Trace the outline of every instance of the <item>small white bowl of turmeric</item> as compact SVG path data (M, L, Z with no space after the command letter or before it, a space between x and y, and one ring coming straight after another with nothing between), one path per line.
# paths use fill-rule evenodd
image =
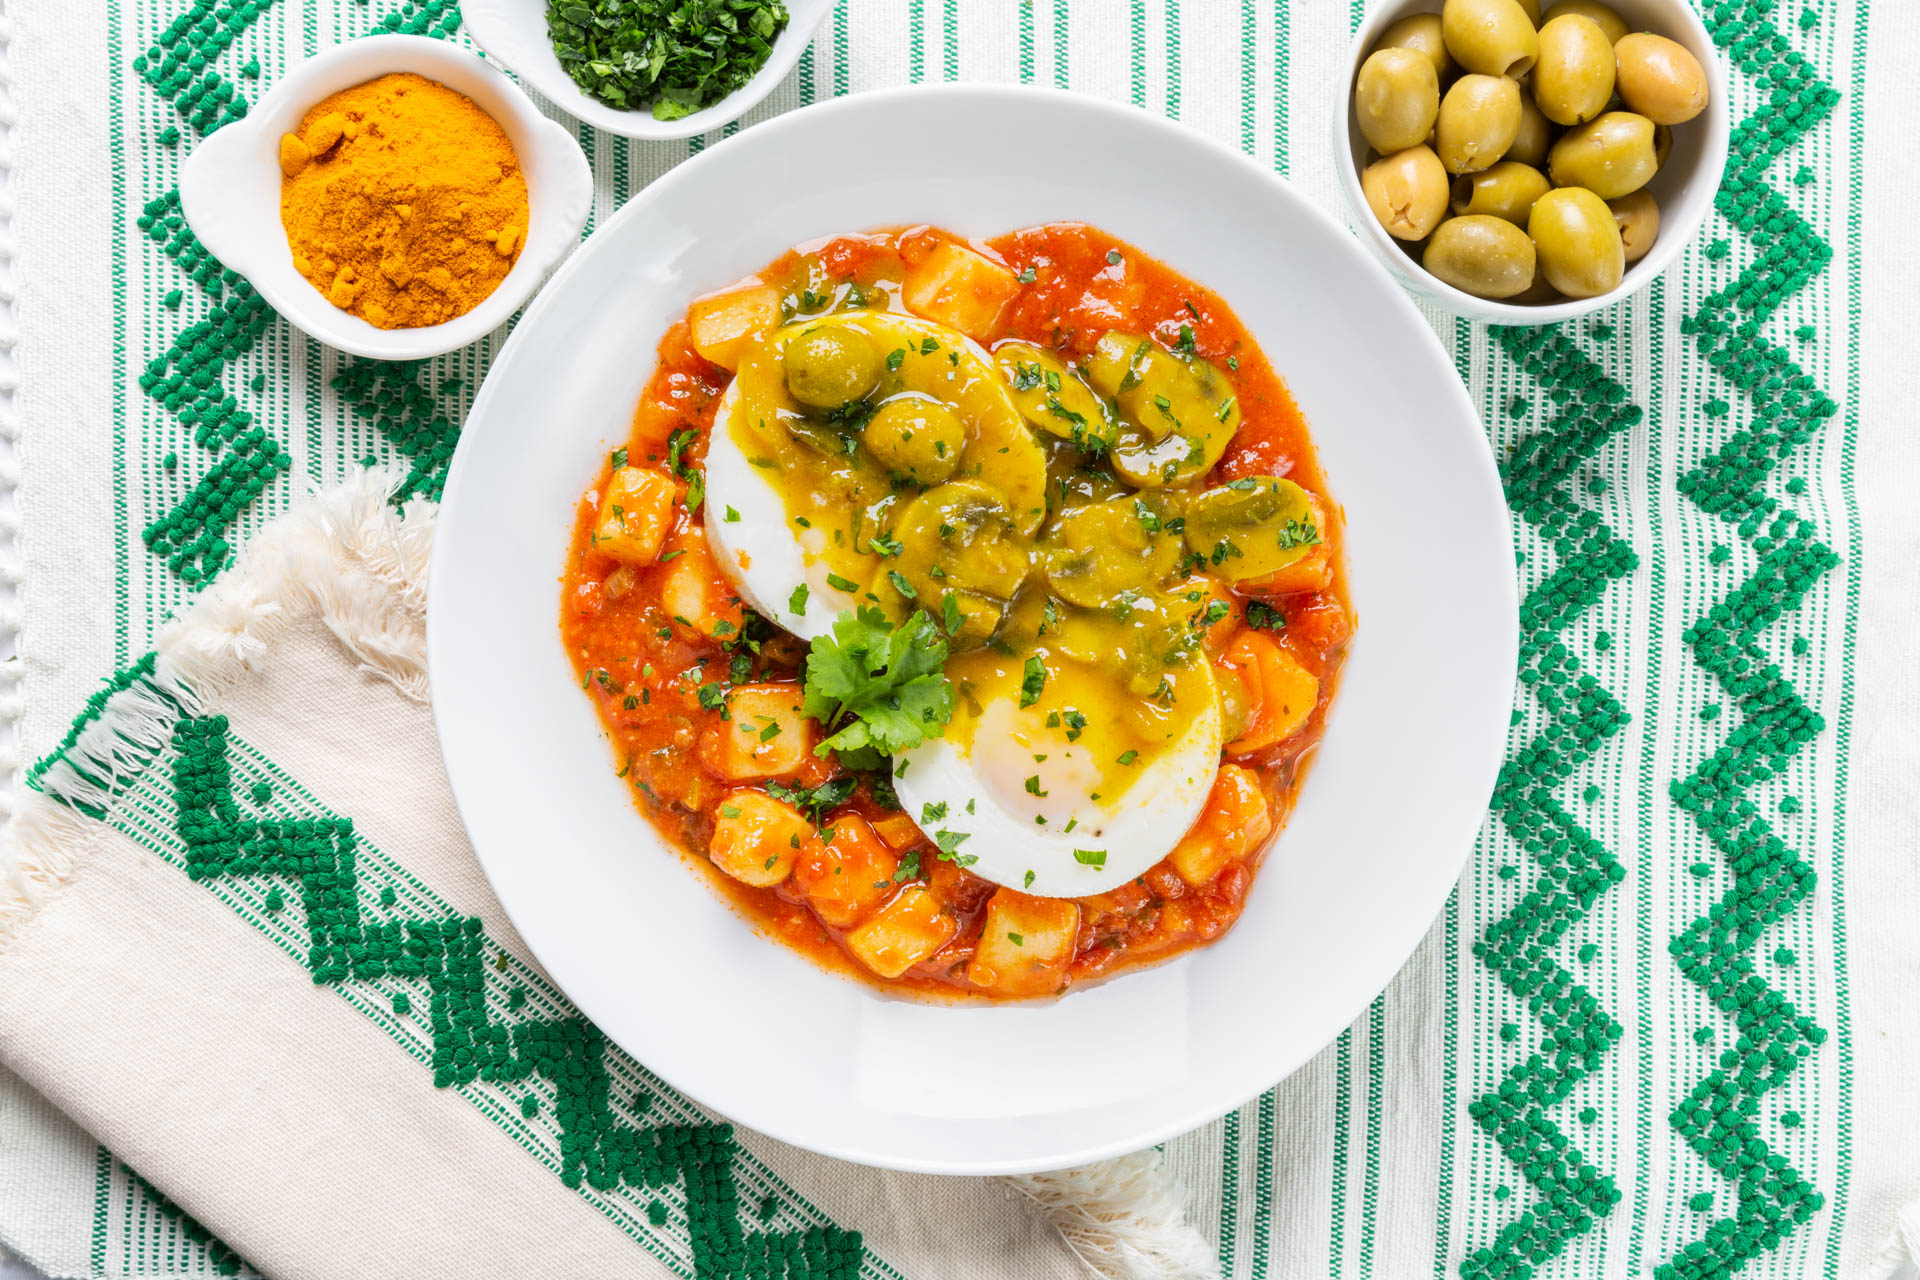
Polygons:
M508 78L465 50L425 37L385 35L345 43L292 69L246 116L207 137L185 162L180 185L182 211L193 232L220 263L241 275L291 324L329 345L365 357L403 361L436 355L473 343L505 322L580 238L592 200L592 176L570 131L543 116Z

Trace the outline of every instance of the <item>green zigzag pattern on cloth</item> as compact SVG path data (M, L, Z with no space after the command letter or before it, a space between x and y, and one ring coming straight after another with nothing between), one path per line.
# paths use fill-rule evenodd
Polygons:
M126 757L110 779L89 771L73 749L83 732L106 714L113 699L133 692L179 712L168 747L174 754L168 798L189 878L198 881L294 880L307 938L303 961L316 985L344 988L392 978L426 983L434 1087L545 1083L553 1089L552 1113L559 1132L558 1174L568 1187L598 1192L682 1190L691 1270L679 1268L675 1251L649 1239L649 1248L691 1280L898 1280L900 1274L865 1249L860 1233L840 1228L794 1196L790 1206L808 1225L789 1230L744 1230L741 1185L733 1169L741 1153L731 1125L706 1121L641 1126L621 1121L613 1101L607 1041L580 1015L496 1019L492 1009L521 1010L528 1002L524 987L490 1000L511 959L488 939L478 916L405 914L390 885L376 894L364 881L353 820L325 814L288 820L245 816L236 797L227 717L192 715L156 676L151 652L109 681L89 702L58 749L32 767L29 784L40 790L56 764L76 770L84 783L123 798L164 751L124 739L117 749ZM237 1274L242 1264L233 1250L188 1218L180 1226L206 1253L219 1274ZM644 1213L653 1232L667 1231L672 1214L657 1197ZM277 884L263 898L264 912L274 916L290 904ZM257 780L246 794L256 809L273 799L273 785ZM529 1090L518 1099L519 1115L529 1120L542 1110L541 1100ZM779 1215L781 1201L769 1194L756 1208L763 1225ZM57 789L52 797L96 819L109 816L103 808L74 803ZM413 1014L411 997L401 991L390 998L395 1016ZM644 1119L656 1100L643 1089L630 1111ZM384 910L404 913L376 923L367 918L375 901ZM172 1203L133 1174L135 1185L166 1208Z
M560 1133L562 1180L570 1187L657 1189L683 1183L695 1277L702 1280L850 1280L861 1271L864 1253L859 1235L828 1224L794 1232L744 1232L731 1168L737 1144L729 1124L660 1125L644 1129L622 1122L611 1107L604 1035L583 1017L496 1022L485 999L490 945L479 917L403 918L371 923L363 915L353 821L326 816L285 822L243 817L233 792L225 716L183 718L175 728L173 778L178 827L191 879L289 876L297 882L310 942L306 964L317 986L394 976L423 980L427 988L436 1088L482 1080L499 1085L539 1078L553 1085Z
M1699 1280L1731 1274L1779 1245L1825 1203L1825 1196L1762 1138L1757 1118L1762 1097L1783 1083L1828 1034L1764 981L1749 954L1767 928L1805 905L1817 880L1813 868L1781 839L1746 792L1776 775L1826 727L1758 641L1764 630L1798 607L1818 580L1841 562L1810 521L1790 511L1763 488L1770 475L1793 451L1810 442L1839 407L1761 329L1785 300L1802 289L1829 263L1833 251L1764 179L1773 162L1829 116L1840 97L1770 22L1768 0L1720 0L1704 15L1715 40L1766 93L1764 105L1735 129L1717 207L1760 251L1733 285L1708 297L1682 327L1709 365L1751 400L1751 421L1678 480L1678 490L1702 510L1732 525L1758 558L1753 573L1686 630L1686 645L1745 718L1690 776L1672 783L1672 796L1725 858L1732 882L1718 901L1670 942L1668 950L1680 968L1738 1028L1739 1040L1670 1112L1670 1124L1695 1151L1734 1186L1738 1205L1656 1269L1657 1280Z
M206 317L182 329L167 350L147 363L138 379L142 390L192 430L194 442L219 458L190 492L143 531L143 543L184 582L195 587L210 580L233 559L231 530L244 511L293 464L290 454L261 428L220 381L222 373L256 346L276 316L248 282L213 259L183 222L175 189L146 204L137 227L204 292L212 308ZM250 104L233 83L211 67L275 0L193 0L132 63L135 72L202 137L246 115ZM443 415L417 420L410 400L403 416L382 418L382 428L416 465L400 500L417 493L437 497L456 431ZM377 31L445 37L457 29L461 17L456 0L413 0L379 20ZM182 303L181 290L172 290L163 304L176 311ZM264 381L257 378L250 391L264 391Z
M1616 583L1638 568L1638 556L1594 512L1576 503L1568 492L1580 468L1606 443L1642 420L1644 412L1559 328L1495 330L1496 341L1541 386L1560 411L1544 429L1520 441L1501 470L1513 513L1535 526L1556 550L1557 567L1522 600L1519 681L1547 715L1541 732L1508 758L1490 805L1539 869L1539 877L1508 914L1490 923L1472 951L1544 1027L1543 1043L1468 1107L1468 1115L1491 1136L1538 1194L1485 1245L1467 1252L1459 1272L1470 1280L1521 1280L1608 1214L1622 1197L1613 1180L1594 1166L1548 1114L1620 1039L1624 1029L1554 956L1554 948L1608 890L1626 877L1621 862L1576 819L1554 792L1605 742L1624 728L1628 714L1559 638Z

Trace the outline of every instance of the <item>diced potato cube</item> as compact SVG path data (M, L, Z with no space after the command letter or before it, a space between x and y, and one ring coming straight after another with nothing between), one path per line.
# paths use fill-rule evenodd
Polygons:
M989 901L983 930L966 974L972 982L1010 996L1035 996L1055 993L1062 988L1079 928L1080 907L1071 900L1034 897L1003 887Z
M736 686L726 693L727 720L707 727L699 742L699 755L708 768L720 776L734 781L788 777L802 767L814 745L814 724L801 713L802 688L792 683Z
M879 976L892 980L938 951L952 939L958 930L958 922L943 910L937 898L923 886L913 884L900 892L890 903L846 936L846 945L858 960Z
M877 820L872 824L875 831L890 848L898 850L918 842L923 838L919 828L910 817L903 813L893 813Z
M780 294L771 284L755 284L697 300L689 306L688 321L693 346L702 357L728 370L736 370L741 349L748 340L776 326L780 316Z
M720 573L712 557L704 533L696 526L685 529L675 540L669 565L660 585L661 606L677 622L707 637L722 638L735 635L743 622L741 601L735 589Z
M1003 311L1020 289L1014 271L963 245L948 241L940 244L918 265L907 269L901 294L908 309L917 315L947 325L983 343L997 333Z
M1195 889L1209 885L1227 864L1242 857L1262 843L1273 827L1267 802L1254 773L1242 767L1227 764L1221 766L1201 817L1167 858L1180 878Z
M891 894L899 860L864 819L854 814L838 817L804 848L794 871L794 882L823 921L838 928L850 927Z
M607 484L592 537L593 549L623 562L643 565L655 562L672 521L676 490L673 480L663 472L635 466L623 466L615 469Z
M737 789L722 797L707 851L713 864L730 877L751 886L766 887L781 883L790 875L803 847L814 839L815 829L798 810L757 790Z
M1184 882L1195 889L1207 886L1234 857L1231 841L1222 838L1205 826L1204 822L1195 826L1169 854L1167 859Z
M1233 642L1224 657L1247 692L1249 705L1242 733L1224 747L1228 756L1248 755L1287 739L1304 725L1318 702L1319 680L1285 649L1264 633L1244 630Z

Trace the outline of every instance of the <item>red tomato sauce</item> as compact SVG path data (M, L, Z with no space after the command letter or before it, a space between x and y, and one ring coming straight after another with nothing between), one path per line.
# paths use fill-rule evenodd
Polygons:
M951 940L897 977L880 978L859 963L845 945L849 929L825 921L803 887L808 867L820 871L821 837L806 841L793 876L770 887L752 887L720 873L706 856L725 797L741 785L716 772L704 743L726 728L716 691L739 685L799 685L806 645L792 636L749 624L742 601L705 549L702 467L716 406L732 375L697 352L685 321L666 331L625 446L603 462L579 504L562 583L559 634L612 745L612 768L629 783L638 810L759 928L831 968L895 990L948 997L1003 995L968 978L989 900L1004 889L944 859L867 777L818 821L822 832L857 815L898 858L917 852L920 873L888 884L887 899L922 885L953 924ZM1183 342L1227 373L1243 420L1207 482L1257 475L1285 476L1317 495L1325 512L1327 581L1311 590L1231 591L1232 611L1217 627L1221 652L1249 633L1276 645L1319 680L1318 701L1302 726L1275 743L1230 758L1227 768L1250 780L1273 834L1283 827L1320 738L1353 626L1343 577L1339 509L1327 493L1305 422L1278 373L1219 296L1095 227L1067 222L1027 228L981 243L928 227L834 238L784 254L756 277L809 310L826 296L883 294L945 241L957 241L1004 264L1020 281L991 342L1016 338L1082 358L1109 331L1144 333L1169 346ZM1078 900L1078 933L1057 989L1172 956L1217 938L1238 920L1271 839L1228 855L1208 881L1192 885L1167 860L1112 892ZM593 537L610 474L621 463L671 475L674 498L657 562L639 567L602 553ZM1248 828L1245 809L1217 812L1224 787L1219 787L1190 839ZM785 785L813 788L836 778L838 766L809 755ZM695 620L681 610L686 600L700 600L706 613Z

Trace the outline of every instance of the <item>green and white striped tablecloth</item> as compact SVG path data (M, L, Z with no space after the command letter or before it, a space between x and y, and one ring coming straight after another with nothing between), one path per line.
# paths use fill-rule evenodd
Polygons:
M320 558L363 586L379 557L394 619L416 619L423 547L462 415L503 334L415 368L346 358L293 330L202 251L177 214L180 163L297 59L372 30L462 37L455 0L7 0L16 391L0 422L19 455L19 732L29 785L71 802L56 819L30 799L15 824L62 855L30 854L0 915L0 1091L0 1240L58 1277L232 1274L244 1254L273 1276L503 1274L518 1248L550 1275L1069 1277L1099 1240L995 1184L871 1174L728 1131L602 1041L524 957L452 825L409 654L327 651L319 626L262 621L322 607L285 589L321 536L308 491L361 540ZM1557 328L1504 331L1428 313L1481 409L1505 478L1522 587L1522 659L1507 765L1467 873L1410 966L1325 1053L1267 1095L1164 1149L1191 1244L1227 1277L1846 1277L1895 1274L1901 1206L1920 1202L1920 656L1913 238L1916 9L1902 0L1697 0L1732 75L1734 145L1716 213L1674 270L1630 302ZM1232 144L1333 206L1329 121L1359 0L840 0L787 84L737 127L832 96L901 83L965 79L1045 83L1158 111ZM320 855L355 920L330 961L305 882L215 866L207 850L278 821ZM642 144L578 129L597 176L596 219L715 137ZM1056 1198L1116 1195L1166 1219L1163 1177L1057 1184ZM1138 1259L1103 1263L1113 1275L1172 1274ZM240 579L215 581L258 542Z

